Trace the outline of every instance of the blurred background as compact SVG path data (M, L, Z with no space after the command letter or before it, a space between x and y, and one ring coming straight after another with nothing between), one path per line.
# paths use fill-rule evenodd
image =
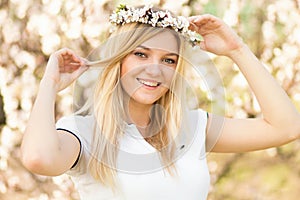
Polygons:
M69 178L65 175L52 178L35 175L27 171L19 161L21 139L49 55L56 50L63 47L71 48L81 56L85 57L104 40L109 27L108 16L120 2L135 5L137 1L77 0L0 0L0 200L20 200L24 199L37 200L77 200L78 196ZM160 0L146 1L140 0L139 3L150 3L157 4L177 14L185 16L207 13L213 14L223 19L229 25L235 29L265 66L284 88L296 106L300 111L300 0L294 0L218 0ZM273 200L284 199L295 200L300 198L300 140L281 147L248 153L236 154L208 154L208 160L211 176L211 185L208 200ZM219 88L219 84L212 84L210 91L219 92L214 98L199 86L199 103L192 106L211 110L211 105L215 106L217 112L224 112L227 116L243 118L259 116L260 111L256 101L241 74L229 59L221 57L210 56L225 89L225 93ZM71 114L73 110L72 106L73 98L71 87L58 94L56 108L57 118L63 115ZM209 68L205 71L205 76L214 80L214 71ZM227 101L226 107L219 105L217 100L220 95Z

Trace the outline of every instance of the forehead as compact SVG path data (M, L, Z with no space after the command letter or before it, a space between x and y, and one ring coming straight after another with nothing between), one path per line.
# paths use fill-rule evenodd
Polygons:
M156 35L143 43L142 46L146 46L148 48L158 49L161 50L177 54L179 54L179 45L177 40L174 34L173 34L169 31L165 31Z

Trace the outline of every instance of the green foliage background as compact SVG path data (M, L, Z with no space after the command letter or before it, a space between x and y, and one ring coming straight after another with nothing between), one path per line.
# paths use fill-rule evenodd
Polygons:
M0 200L29 199L78 199L78 195L68 177L64 175L52 178L34 175L23 168L19 160L20 154L19 148L23 132L49 55L54 51L63 47L71 48L80 55L84 57L100 44L109 28L108 16L119 2L133 4L137 1L77 0L10 0L0 0L0 95L0 170ZM208 13L213 14L223 19L232 26L251 48L255 54L278 81L286 91L300 111L300 0L260 0L256 1L246 0L182 0L175 1L167 0L156 1L139 1L139 3L152 2L168 9L177 14L187 16ZM252 199L273 200L283 199L296 200L300 195L299 185L300 181L300 145L299 140L287 145L262 151L242 154L208 154L208 162L211 174L211 188L208 200ZM228 116L242 118L259 116L260 111L256 101L241 74L230 60L222 57L211 56L212 62L222 80L221 85L218 81L208 90L202 86L198 86L197 93L198 103L190 103L195 107L200 107L223 113ZM72 113L72 106L73 97L70 88L58 94L56 111L58 117ZM206 78L216 82L214 72L209 66L204 73ZM195 59L195 64L200 66L205 65L205 61ZM226 106L218 102L218 97L226 98ZM216 93L214 98L209 97L209 92ZM223 93L223 85L226 93Z

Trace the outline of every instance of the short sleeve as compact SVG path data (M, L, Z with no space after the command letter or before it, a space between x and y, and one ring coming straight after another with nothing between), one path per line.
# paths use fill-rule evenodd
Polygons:
M189 140L191 145L190 148L190 152L192 152L197 156L201 158L205 158L206 156L206 138L207 118L207 112L201 109L197 109L195 110L190 110L184 118L185 121L183 122L184 128L186 135L189 135Z
M202 157L206 155L206 144L207 124L209 115L208 112L201 109L198 109L198 114L199 118L198 123L198 130L200 134L201 140L201 155Z
M90 116L83 116L73 115L71 116L63 117L57 121L56 125L56 129L59 130L63 130L69 133L74 135L79 140L81 147L80 153L78 158L76 162L78 162L66 173L72 176L75 176L86 172L86 169L89 158L90 147L92 134L93 134L93 118Z

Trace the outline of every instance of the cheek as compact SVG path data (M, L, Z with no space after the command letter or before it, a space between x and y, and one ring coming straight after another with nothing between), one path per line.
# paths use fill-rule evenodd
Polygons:
M130 55L127 55L121 62L121 67L120 65L121 69L121 77L128 73L130 71L132 67L132 64L135 63L130 60L132 60Z
M163 71L164 79L165 79L165 83L169 86L174 78L174 77L176 73L175 68L165 67Z
M137 72L138 74L137 70L125 68L121 69L121 80L120 78L121 85L124 91L130 96L132 96L138 88L139 87L140 87L137 82L136 77L135 79Z
M128 58L124 58L122 62L121 63L121 69L120 73L121 77L126 76L131 76L135 74L139 73L139 70L140 72L142 68L138 66L140 66L140 65L137 61L133 59L129 56Z

